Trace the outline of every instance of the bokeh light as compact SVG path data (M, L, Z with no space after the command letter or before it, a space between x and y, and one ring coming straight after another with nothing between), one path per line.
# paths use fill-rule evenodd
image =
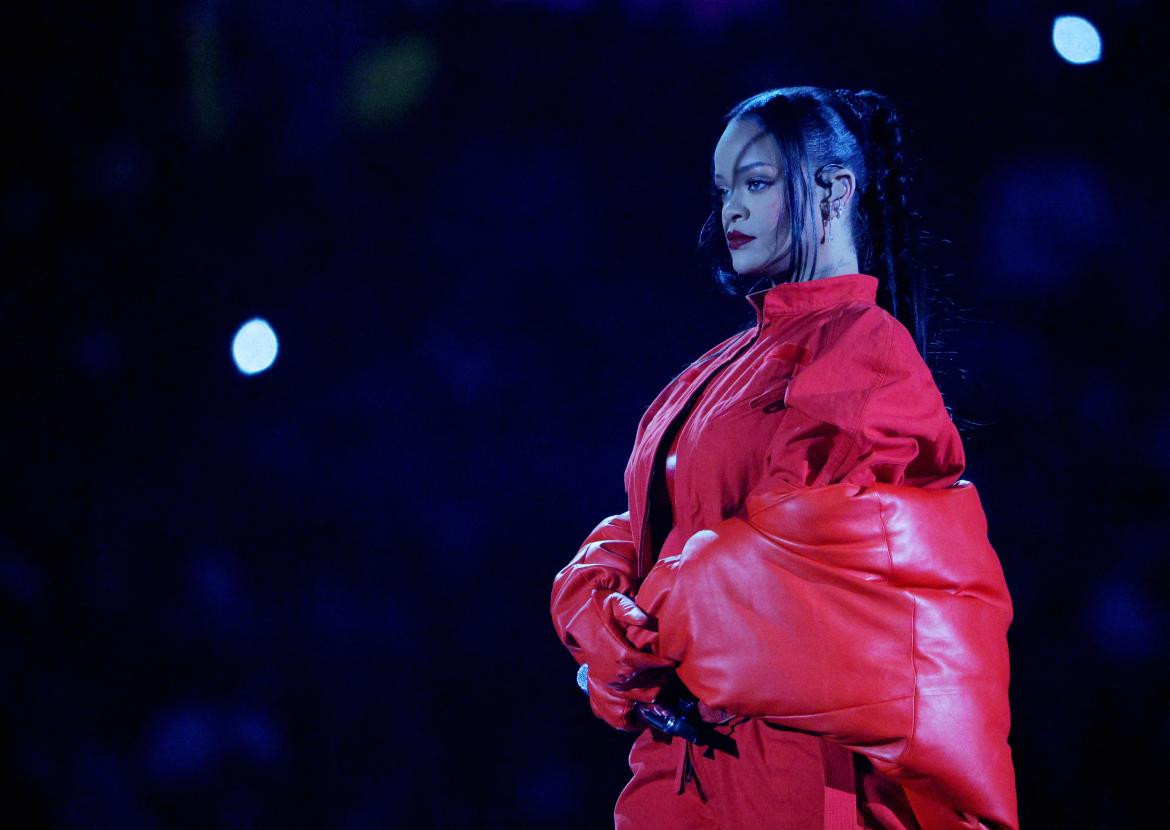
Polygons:
M438 62L437 50L429 39L416 33L402 36L392 43L364 54L354 67L350 92L352 112L357 120L366 124L380 124L398 121L425 98L434 83Z
M232 356L241 373L250 375L265 371L274 363L278 350L278 342L275 332L267 322L260 318L254 318L241 326L232 341Z
M1053 45L1060 56L1067 61L1074 64L1083 64L1099 61L1102 51L1102 41L1097 29L1086 19L1080 16L1067 15L1057 17L1054 22L1052 32Z

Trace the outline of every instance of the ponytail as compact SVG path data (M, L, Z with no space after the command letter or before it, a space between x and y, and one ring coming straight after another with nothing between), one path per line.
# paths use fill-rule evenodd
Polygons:
M910 166L906 158L902 124L896 111L887 97L870 90L854 92L841 89L833 94L846 105L841 113L846 123L861 142L869 175L856 215L855 238L858 242L859 269L880 278L879 300L911 333L925 362L937 379L951 374L950 368L940 364L954 360L955 353L944 348L942 330L932 331L932 308L937 308L944 323L960 319L953 298L933 283L944 278L930 278L921 252L927 241L921 227L921 215L912 209ZM949 404L944 404L960 432L983 425L980 421L956 415ZM959 380L965 379L965 371L959 369Z
M921 264L920 215L912 209L910 192L911 176L904 152L902 125L896 111L885 96L868 89L854 93L838 89L836 94L845 101L862 127L862 143L866 151L870 177L869 186L862 195L861 206L869 233L857 235L868 238L870 250L866 251L864 270L879 277L890 311L912 333L925 361L929 360L928 312L925 291L925 275Z

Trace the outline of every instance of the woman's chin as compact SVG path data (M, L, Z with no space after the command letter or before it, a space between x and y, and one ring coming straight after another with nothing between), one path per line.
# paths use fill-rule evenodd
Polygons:
M731 254L731 263L736 273L742 277L748 277L754 275L759 276L759 271L762 264L757 258L747 254L738 255L734 250Z

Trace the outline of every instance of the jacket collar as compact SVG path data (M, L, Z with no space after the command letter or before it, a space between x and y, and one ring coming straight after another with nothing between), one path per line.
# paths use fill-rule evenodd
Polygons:
M746 299L756 311L758 324L777 316L804 312L850 302L875 303L879 278L863 273L853 273L830 276L802 282L782 282L765 290L746 295Z

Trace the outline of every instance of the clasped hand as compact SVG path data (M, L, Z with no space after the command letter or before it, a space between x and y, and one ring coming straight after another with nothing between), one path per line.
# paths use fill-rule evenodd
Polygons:
M588 680L590 705L596 715L613 727L626 731L637 731L644 726L633 710L635 702L652 703L674 669L674 662L642 649L651 648L657 636L657 621L637 605L633 598L616 591L594 590L590 602L596 625L588 627L593 631L592 642L581 643L588 657Z

